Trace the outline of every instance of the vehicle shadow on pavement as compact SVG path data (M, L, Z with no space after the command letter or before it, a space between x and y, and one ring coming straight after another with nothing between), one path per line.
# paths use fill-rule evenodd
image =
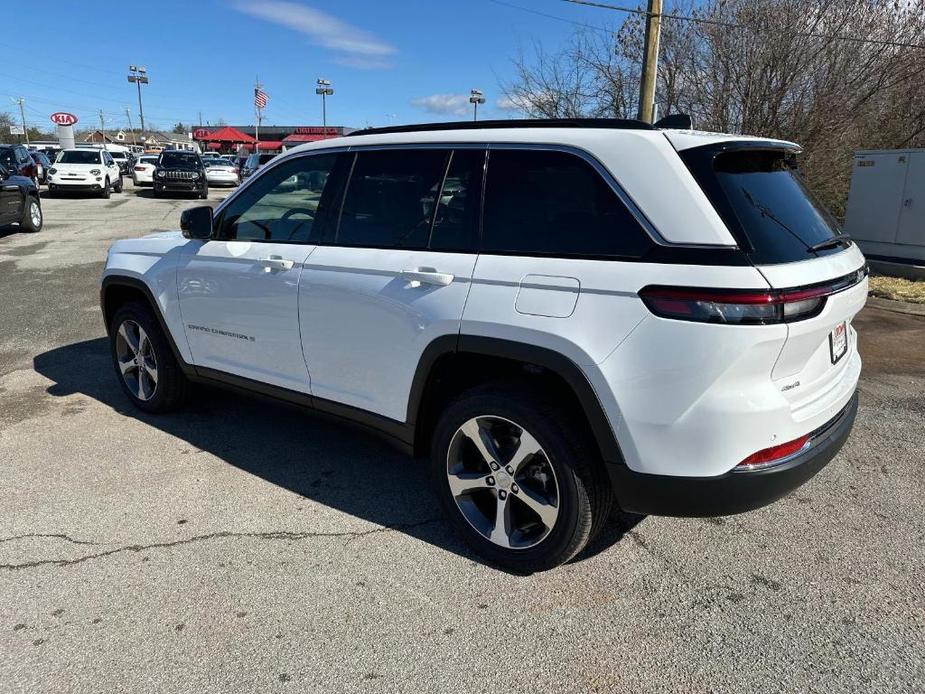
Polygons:
M54 349L34 357L34 369L54 383L46 391L55 397L79 393L95 399L122 415L133 417L189 443L194 452L206 451L233 466L311 500L381 526L388 527L469 559L481 562L450 530L429 487L427 466L399 452L370 433L289 406L208 387L197 387L184 410L167 415L149 415L134 408L121 390L112 368L108 340L99 338ZM616 513L597 537L574 561L584 560L610 547L645 517Z

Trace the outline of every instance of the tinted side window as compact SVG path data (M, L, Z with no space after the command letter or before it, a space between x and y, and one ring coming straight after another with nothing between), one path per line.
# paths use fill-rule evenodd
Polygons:
M229 204L222 212L222 238L228 240L241 240L308 243L320 220L330 218L329 210L339 207L340 195L329 182L337 163L339 155L333 153L299 157L267 170Z
M449 153L444 150L388 150L359 152L348 185L336 238L338 244L379 248L427 248L434 211Z
M474 249L478 224L485 156L485 149L462 149L453 151L447 174L443 184L430 237L429 249L441 251L464 251Z
M499 150L491 149L488 162L482 238L483 252L516 253L580 257L591 256L639 257L653 245L651 240L613 190L591 165L576 155L563 152L524 150Z

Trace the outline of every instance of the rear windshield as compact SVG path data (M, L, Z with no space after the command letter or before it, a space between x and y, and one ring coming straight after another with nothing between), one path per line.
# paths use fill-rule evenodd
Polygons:
M58 159L58 163L79 164L96 164L101 162L101 153L97 150L69 150L61 153Z
M844 251L842 244L811 252L810 247L842 233L833 218L816 200L805 184L797 168L795 155L787 150L745 149L718 152L708 147L682 151L681 156L741 246L755 264L771 264L793 262Z

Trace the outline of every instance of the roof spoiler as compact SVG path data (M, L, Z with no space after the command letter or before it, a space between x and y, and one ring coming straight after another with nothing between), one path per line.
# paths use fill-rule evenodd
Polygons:
M682 113L674 113L666 116L657 121L653 126L658 129L668 129L693 130L693 123L690 115Z

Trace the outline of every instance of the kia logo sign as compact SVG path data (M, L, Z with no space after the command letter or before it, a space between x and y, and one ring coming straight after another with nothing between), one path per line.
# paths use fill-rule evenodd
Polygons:
M211 133L211 130L205 129L200 128L193 131L193 139L199 140L203 140L208 138Z
M64 112L58 112L51 114L50 119L55 124L64 126L73 125L79 121L76 115Z

